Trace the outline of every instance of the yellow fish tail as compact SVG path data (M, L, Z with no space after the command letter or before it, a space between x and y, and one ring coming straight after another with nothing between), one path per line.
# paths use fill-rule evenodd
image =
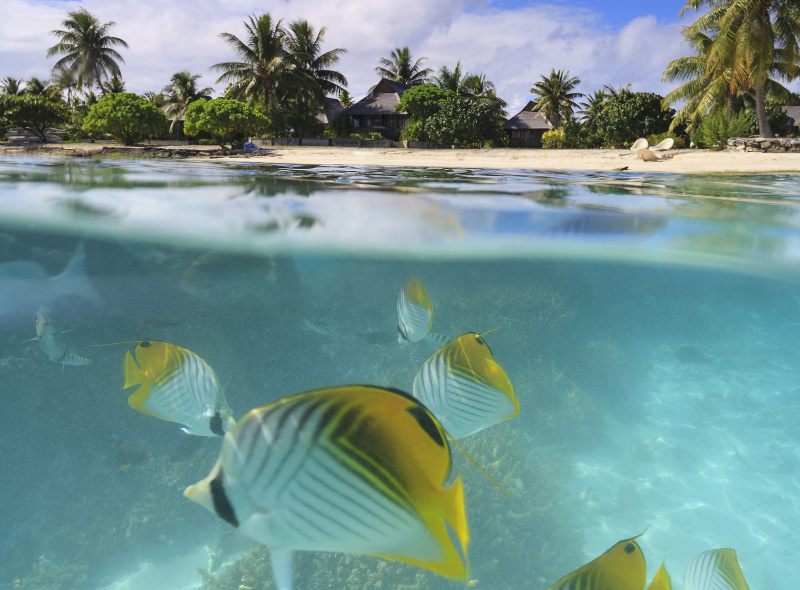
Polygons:
M466 516L463 485L460 474L449 488L444 489L441 498L442 506L427 512L423 509L421 512L428 528L431 533L441 546L443 553L443 558L435 561L418 560L406 557L391 556L390 558L422 567L442 576L452 579L467 581L469 577L468 547L470 539ZM458 541L459 547L454 546L445 521Z

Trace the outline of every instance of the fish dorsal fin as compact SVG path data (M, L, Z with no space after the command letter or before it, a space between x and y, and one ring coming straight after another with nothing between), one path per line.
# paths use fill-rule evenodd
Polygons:
M648 590L672 590L671 581L670 577L665 567L665 563L663 561L647 589Z
M411 301L424 307L432 312L433 308L429 295L425 286L416 274L407 280L404 286L406 297Z
M513 501L516 499L498 482L492 477L484 467L479 464L453 436L448 433L446 433L449 440L455 444L469 460L501 491Z
M645 532L635 537L618 542L599 557L567 575L546 590L566 590L572 588L591 588L621 590L641 590L646 584L646 566L644 556L635 540Z

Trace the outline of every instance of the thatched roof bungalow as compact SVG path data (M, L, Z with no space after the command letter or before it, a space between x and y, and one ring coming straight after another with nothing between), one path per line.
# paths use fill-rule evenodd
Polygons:
M538 110L533 100L529 101L525 107L518 113L512 117L502 125L501 129L508 134L510 140L509 147L541 147L543 133L553 128L552 122L543 114Z
M352 106L344 110L342 114L350 116L357 131L362 132L377 131L384 137L395 141L399 140L400 131L405 124L408 117L407 113L395 111L395 107L399 104L403 93L412 86L382 78L369 94Z

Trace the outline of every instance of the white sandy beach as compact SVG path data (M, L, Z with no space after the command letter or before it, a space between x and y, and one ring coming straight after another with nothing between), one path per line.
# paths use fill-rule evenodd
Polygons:
M705 150L675 150L665 153L672 158L657 162L646 162L637 158L630 150L570 150L514 149L426 150L407 149L281 147L272 149L263 161L271 163L319 165L350 165L498 169L504 168L561 171L584 171L607 172L627 165L629 172L671 173L684 174L771 173L800 172L800 153L721 152ZM226 161L236 161L240 158L233 156ZM253 161L250 157L241 161Z
M134 157L148 148L158 151L193 151L189 159L235 162L256 162L282 164L390 166L486 169L527 169L543 171L573 171L610 172L626 166L629 172L684 174L713 174L800 173L800 153L774 153L692 150L687 149L662 152L669 158L658 162L644 162L629 150L597 149L587 150L513 149L451 149L429 150L394 148L284 147L275 147L252 155L210 156L217 148L213 146L146 146L127 148L121 146L82 143L78 144L50 144L37 148L36 154L72 154L84 156L99 156L104 147L113 149L117 152L129 149ZM0 146L0 155L22 155L32 153L19 148ZM209 157L202 155L208 150Z

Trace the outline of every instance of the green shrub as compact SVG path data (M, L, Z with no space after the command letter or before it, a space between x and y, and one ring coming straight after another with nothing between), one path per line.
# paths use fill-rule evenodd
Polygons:
M165 129L167 122L167 118L163 111L147 100L132 93L112 93L106 95L91 107L83 123L82 129L91 137L108 135L118 143L125 145L133 145L150 134L161 134Z
M420 142L429 140L428 136L425 130L425 121L420 119L410 119L401 130L400 137L401 140L414 141Z
M656 145L665 139L670 138L674 139L674 144L673 149L681 149L686 147L686 142L683 137L667 132L663 133L657 134L652 134L646 137L650 146Z
M212 139L204 138L200 138L202 139L197 140L197 144L200 145L217 145L217 143Z
M752 131L752 125L747 113L740 111L729 118L725 109L717 109L710 114L701 122L696 133L692 135L692 140L698 147L715 150L725 149L727 145L727 140L732 137L745 137L750 135Z
M636 140L637 138L666 132L675 114L673 109L662 110L662 97L656 94L643 92L634 93L623 89L617 95L609 97L603 110L598 116L597 121L598 133L604 137L605 143L617 147L621 147Z
M566 136L564 129L559 128L557 129L551 129L543 133L542 138L542 147L550 149L560 149L564 147Z
M46 132L48 128L58 127L68 122L69 118L69 112L65 105L52 101L44 96L27 95L13 96L3 96L1 119L5 119L7 127L15 126L26 130L37 136L42 142L46 142ZM0 120L0 125L4 124ZM2 130L3 135L6 130Z
M269 119L239 100L219 98L211 101L196 101L190 104L186 111L184 128L187 134L193 135L202 131L208 132L218 145L243 143L247 137L263 133L269 127Z
M767 118L772 132L777 136L785 137L790 133L791 129L786 113L779 105L768 103L766 109ZM754 110L749 110L746 117L750 127L750 131L749 135L759 135L759 130L757 116Z
M323 137L330 139L350 137L355 131L351 116L339 114L330 121L323 133Z

